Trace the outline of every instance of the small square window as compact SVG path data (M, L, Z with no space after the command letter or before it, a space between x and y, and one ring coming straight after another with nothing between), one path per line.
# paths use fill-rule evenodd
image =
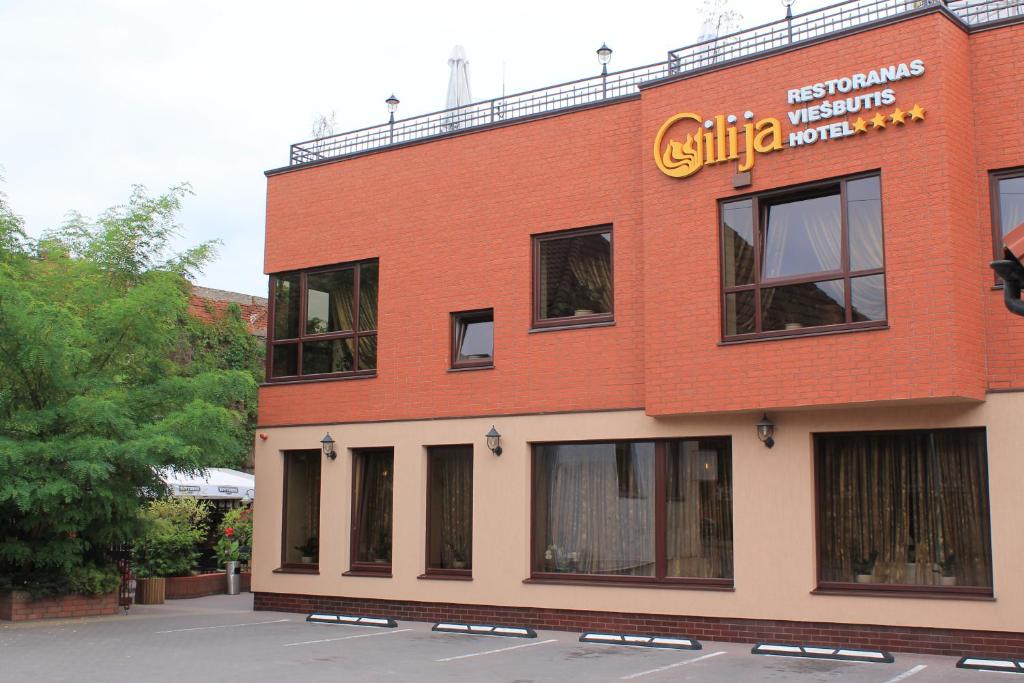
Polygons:
M612 229L610 225L534 236L533 268L534 272L534 306L533 327L559 327L613 322Z
M474 368L493 367L494 318L492 309L452 313L452 331L451 368Z

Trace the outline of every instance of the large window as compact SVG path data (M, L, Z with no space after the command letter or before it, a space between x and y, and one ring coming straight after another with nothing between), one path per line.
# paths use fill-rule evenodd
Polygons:
M352 532L351 541L351 573L368 573L390 575L392 559L393 461L393 449L383 449L360 449L353 452Z
M470 577L472 567L473 463L473 449L471 445L459 446L437 446L428 448L427 507L427 538L426 574L456 577Z
M301 569L315 571L319 561L320 476L321 452L317 450L304 451L288 451L284 453L284 481L282 559L282 568Z
M666 441L546 444L534 446L533 521L533 580L551 580L688 583L730 587L733 578L731 456L728 438L703 438Z
M886 318L886 307L880 179L876 174L817 184L794 191L775 192L723 202L720 207L723 299L723 335L726 340L793 335L814 332L882 326Z
M994 253L997 259L1003 258L1003 251L1002 242L1005 235L1015 228L1024 223L1024 169L1020 168L1014 170L995 172L991 174L992 192L992 208Z
M534 310L533 321L534 327L580 325L611 321L613 317L612 232L610 225L534 236Z
M374 375L377 364L377 311L378 265L375 260L296 273L271 276L271 338L268 362L268 380L287 380L341 376Z
M948 430L878 433L819 434L815 436L818 526L819 589L925 592L932 591L992 594L992 582L987 461L984 429L952 429Z

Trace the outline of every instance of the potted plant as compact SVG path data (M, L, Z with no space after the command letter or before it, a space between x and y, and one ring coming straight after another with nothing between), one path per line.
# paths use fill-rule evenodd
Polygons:
M873 583L873 573L877 556L877 552L872 552L870 556L866 558L861 557L852 561L852 567L855 574L857 583Z
M941 574L940 583L943 586L953 586L957 585L956 567L957 567L957 559L955 554L951 553L944 559L937 563L937 567L934 571Z
M240 552L240 543L235 537L235 531L233 527L226 527L214 548L219 563L225 567L226 583L226 594L231 595L237 595L240 591L240 580L237 576Z
M301 562L304 564L312 564L318 560L318 536L311 536L304 545L294 547L301 553Z

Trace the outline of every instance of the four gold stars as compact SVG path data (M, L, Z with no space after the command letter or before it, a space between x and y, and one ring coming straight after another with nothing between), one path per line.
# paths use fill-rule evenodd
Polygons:
M880 112L875 114L872 118L866 121L859 116L853 123L853 130L854 134L866 133L868 128L869 123L874 130L881 130L886 128L888 123L895 125L906 125L908 116L911 121L923 121L924 119L926 110L916 103L910 110L904 111L897 107L892 113L887 116Z

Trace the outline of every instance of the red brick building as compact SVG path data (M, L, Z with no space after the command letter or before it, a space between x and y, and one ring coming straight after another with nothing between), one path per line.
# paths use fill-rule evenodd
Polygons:
M1024 39L1021 2L853 2L672 52L664 63L292 146L292 165L269 172L265 271L272 276L267 383L261 388L257 467L268 492L259 504L253 585L259 609L350 609L425 619L505 620L542 626L676 632L729 640L776 639L868 645L936 652L1024 653L1024 543L1019 539L1024 322L1005 311L989 265L1000 235L1024 220L1024 79L1015 52ZM320 454L326 432L333 438L333 458Z

